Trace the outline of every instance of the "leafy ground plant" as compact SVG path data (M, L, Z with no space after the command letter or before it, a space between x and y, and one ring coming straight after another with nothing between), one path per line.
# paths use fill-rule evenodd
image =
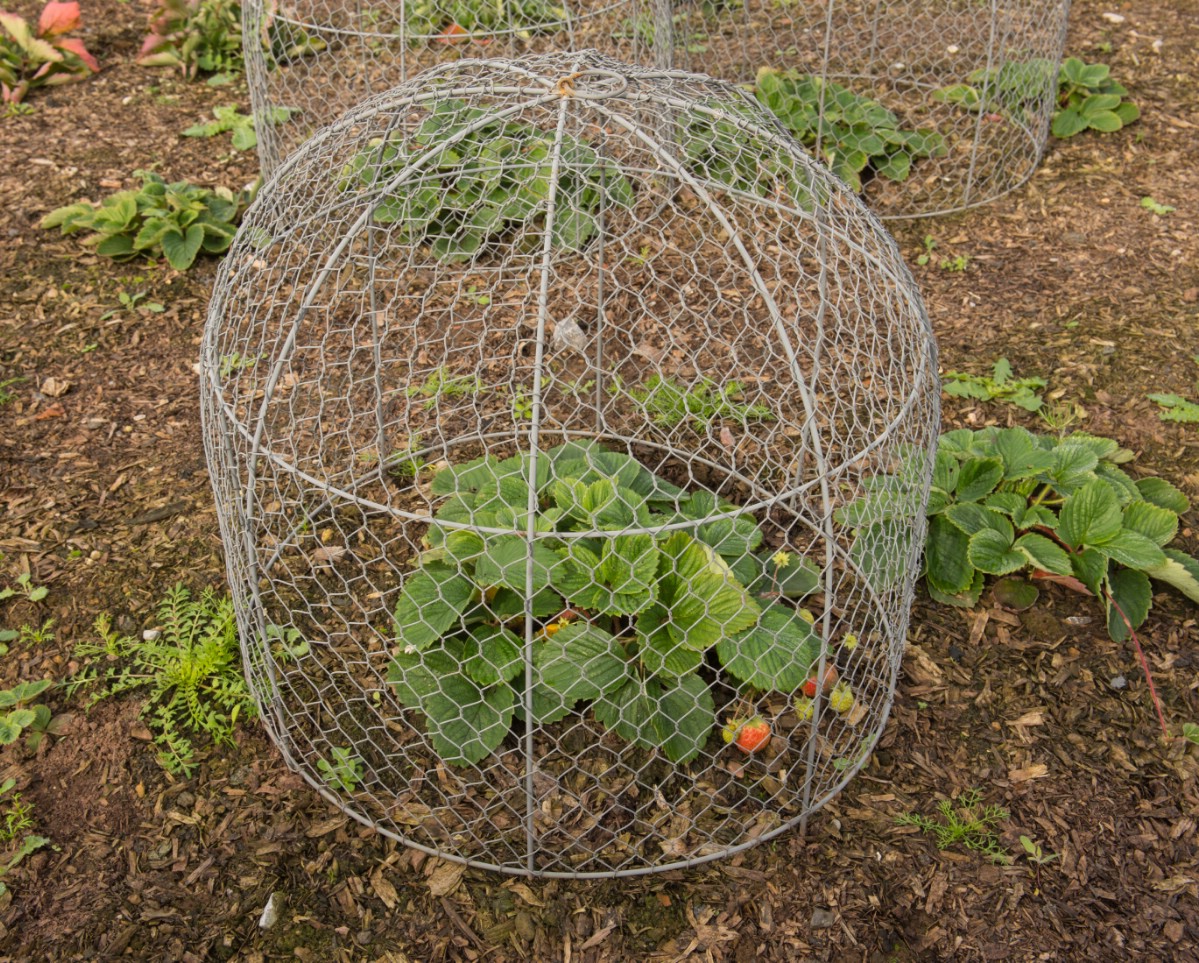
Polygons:
M763 536L754 519L707 492L685 493L624 453L574 441L541 454L534 479L527 454L502 460L491 456L442 469L432 480L431 492L444 500L434 516L417 570L406 578L395 607L397 650L388 678L400 703L423 714L433 748L442 759L456 765L475 764L499 746L530 698L534 722L544 726L588 706L599 724L629 742L680 763L696 758L717 726L714 694L699 671L708 659L723 667L725 681L750 692L792 692L805 681L821 653L820 636L791 602L815 590L819 577L799 556L763 548ZM532 692L525 690L526 610L534 625ZM525 531L531 521L538 535L531 546L521 534L479 534L475 529ZM640 530L673 523L680 526L650 534Z
M19 595L28 601L37 603L45 599L49 591L47 587L33 585L31 574L23 573L18 576L13 585L0 590L0 602Z
M242 151L256 149L257 143L253 114L242 114L235 105L213 107L214 121L193 125L182 132L182 136L210 138L228 132L232 133L232 145L235 150ZM297 110L285 107L272 107L265 114L268 124L276 125L287 122Z
M354 792L362 780L364 774L363 765L350 748L344 747L332 747L329 759L318 759L317 767L325 781L330 787L340 789L346 792Z
M487 112L454 99L439 103L421 125L411 143L378 140L356 155L342 172L341 189L373 195L387 189L372 214L377 223L401 225L399 237L410 244L428 243L437 258L448 261L466 261L488 246L543 223L550 186L554 134L525 123L494 121ZM628 206L633 202L633 186L619 171L603 165L600 155L582 139L565 134L560 145L556 214L551 227L551 245L558 250L578 251L585 247L598 229L597 217L603 205ZM418 178L393 187L389 183L422 152L441 146ZM536 245L541 239L533 234L523 240Z
M1164 582L1199 603L1199 561L1169 546L1179 530L1179 515L1190 509L1188 499L1168 481L1153 477L1134 480L1120 467L1134 456L1114 441L1077 432L1061 438L1037 436L1021 428L952 431L939 438L928 508L929 525L924 557L924 574L929 592L936 600L963 607L977 604L987 576L1005 577L997 589L1023 608L1036 602L1036 582L1056 584L1098 599L1105 610L1108 633L1114 641L1133 640L1164 732L1166 727L1136 631L1149 615L1153 599L1152 581ZM854 551L869 570L874 561L868 547L897 521L892 505L911 480L897 474L881 481L869 495L838 511L837 519L858 529ZM884 579L888 574L875 563L872 578Z
M181 584L169 592L159 608L160 635L139 639L114 633L108 615L98 617L95 625L100 641L77 645L76 656L85 666L70 686L70 690L97 687L90 703L134 691L143 692L147 698L141 714L154 734L161 764L169 771L190 775L195 766L192 738L205 733L217 744L230 744L237 719L254 717L255 712L241 669L239 645L231 600L206 589L197 600Z
M864 178L873 174L901 183L908 178L914 161L947 153L943 137L932 129L904 130L897 116L882 105L843 86L811 75L762 67L756 78L755 96L808 148L819 146L832 172L857 191L862 191Z
M1033 412L1037 411L1043 406L1043 399L1037 392L1046 386L1045 380L1038 377L1015 378L1010 364L1006 358L1000 358L995 362L991 376L982 376L953 371L945 372L942 381L942 390L950 396L985 401L1003 401Z
M26 20L12 13L0 12L0 85L0 97L5 104L19 105L29 91L38 87L64 84L84 77L100 69L98 63L85 47L81 39L64 36L80 27L81 19L79 3L50 1L42 10L35 30Z
M142 255L151 257L161 253L174 269L182 271L189 269L200 253L219 254L227 249L235 233L245 199L222 187L212 190L193 185L185 181L168 184L156 173L142 170L134 173L143 180L140 189L119 192L106 198L98 205L82 202L57 208L41 220L42 228L59 227L64 235L91 230L87 243L95 244L98 254L122 260Z
M13 792L17 782L11 777L0 783L0 843L4 844L4 854L0 858L0 898L9 891L5 877L21 863L23 859L51 843L47 837L26 832L33 827L32 806L23 802L19 792ZM15 849L10 845L17 843Z
M1089 129L1104 132L1113 132L1139 119L1140 112L1136 105L1124 99L1127 89L1111 79L1109 66L1102 64L1087 64L1079 58L1068 57L1058 71L1057 98L1050 131L1057 137L1068 138ZM934 92L933 97L939 101L956 104L967 110L989 112L996 120L1007 116L1019 123L1027 123L1041 101L1053 64L1042 59L1004 63L996 68L977 70L969 76L966 83L948 86Z
M241 0L163 0L151 19L150 29L137 58L141 66L170 66L179 69L187 79L193 79L202 73L228 77L244 71L244 59L242 49Z
M428 42L431 38L435 43L454 44L473 41L486 43L495 31L517 29L524 35L533 35L556 29L570 21L566 8L549 0L436 0L418 0L408 8L408 34L415 43Z
M690 385L654 374L650 377L643 388L630 388L627 393L642 408L655 424L674 427L689 421L698 432L704 430L716 420L726 418L743 424L749 420L775 420L775 413L766 405L745 403L743 385L735 380L722 385L703 378Z
M1147 398L1160 406L1159 417L1162 421L1194 424L1199 422L1199 405L1177 394L1165 393L1149 393Z
M916 826L922 831L932 835L938 848L942 850L958 845L968 850L984 853L994 863L1007 864L1012 860L1003 847L995 830L998 825L1009 818L1009 813L1000 807L982 805L981 791L971 790L961 794L956 800L942 800L938 805L937 818L931 818L915 813L902 814L896 818L897 824Z

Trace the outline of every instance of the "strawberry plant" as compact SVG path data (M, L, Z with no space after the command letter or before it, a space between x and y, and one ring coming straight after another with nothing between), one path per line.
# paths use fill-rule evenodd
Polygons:
M437 258L448 261L466 261L488 246L526 230L525 243L536 244L540 239L528 235L543 223L550 185L554 132L517 122L496 121L485 111L455 99L440 102L406 145L400 135L389 141L377 140L356 155L342 172L341 189L386 194L373 210L375 223L400 225L399 239L412 244L428 243ZM551 240L553 248L572 251L582 250L598 229L597 215L604 205L632 206L633 185L617 169L604 167L599 154L582 139L566 134L561 137L556 209ZM390 183L421 154L432 157L417 178L394 186Z
M408 8L407 33L416 44L434 38L440 42L487 42L493 33L515 29L528 36L556 30L570 22L565 8L548 0L437 0L418 0Z
M1024 606L1036 601L1035 582L1056 584L1098 599L1104 610L1108 633L1115 642L1132 639L1140 654L1136 633L1152 609L1154 580L1171 586L1199 603L1199 561L1170 546L1179 529L1179 515L1190 509L1188 499L1168 481L1153 477L1134 480L1120 467L1134 456L1112 440L1078 433L1059 438L1034 435L1022 428L957 430L940 437L927 510L929 519L923 573L930 594L936 600L959 606L975 606L988 576L1029 576L1015 592ZM904 524L894 513L913 477L903 473L880 479L869 494L836 511L837 521L858 530L851 553L876 586L890 584L894 578L893 564L874 549L883 534Z
M232 241L245 199L223 188L212 190L193 185L185 181L168 184L157 174L149 171L136 171L143 181L140 189L123 191L109 196L98 205L82 202L58 208L41 220L42 228L59 227L64 235L91 230L87 243L95 244L97 253L122 261L140 254L149 257L162 253L173 269L183 271L190 268L200 253L218 254L224 252Z
M241 73L244 69L240 0L161 0L161 4L150 20L150 31L144 40L137 61L141 66L168 66L178 68L187 79L193 79L202 73L226 75Z
M232 145L235 150L253 150L257 145L253 114L243 114L234 106L217 106L212 112L215 119L209 122L193 125L182 132L182 136L210 138L228 132L232 133ZM266 115L267 122L272 125L284 123L297 111L291 108L281 107L268 108Z
M987 401L1004 401L1028 411L1038 411L1043 405L1043 398L1036 392L1046 386L1045 380L1038 377L1015 378L1010 364L1006 358L1001 358L994 364L991 376L978 376L950 370L943 375L942 391L950 396Z
M29 91L38 87L65 84L99 70L99 65L80 39L64 36L79 27L81 22L80 8L78 2L61 2L50 0L42 10L35 30L26 20L14 14L0 11L0 26L4 35L0 37L0 100L7 105L19 105Z
M856 191L862 191L864 180L875 175L900 183L909 177L913 162L922 158L943 156L946 152L944 138L932 129L904 130L897 116L882 105L843 86L811 75L762 67L757 74L755 95L807 148L819 148L831 171Z
M432 518L417 569L405 579L394 609L398 645L388 675L398 701L423 715L434 750L455 766L476 763L499 746L517 719L544 725L589 708L597 722L626 741L684 763L698 756L716 725L716 704L708 681L713 665L720 665L722 681L744 690L793 692L809 675L823 648L818 633L791 603L816 589L819 575L795 555L763 549L763 536L754 519L709 492L688 493L654 474L628 455L592 443L572 442L539 454L535 468L529 456L485 457L443 469L431 480L431 492L444 500ZM525 651L531 654L531 692L526 687Z
M1128 90L1110 78L1110 67L1103 64L1087 64L1078 58L1068 57L1061 65L1057 80L1057 97L1051 128L1054 137L1067 138L1089 129L1104 132L1114 132L1138 119L1141 113L1136 105L1123 99ZM1048 61L1038 60L1006 62L995 68L978 70L968 76L967 83L948 86L933 92L934 99L958 105L966 110L988 112L995 119L1010 118L1018 123L1026 123L1042 99L1053 65Z
M674 427L688 421L698 431L702 431L717 419L727 418L744 424L748 420L776 420L773 411L766 405L744 403L743 388L740 382L733 381L720 385L702 377L692 386L653 374L642 389L628 389L628 394L645 412L655 424Z

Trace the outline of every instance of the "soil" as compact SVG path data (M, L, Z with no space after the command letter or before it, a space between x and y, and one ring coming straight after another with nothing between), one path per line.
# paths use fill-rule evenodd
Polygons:
M0 780L12 776L41 833L53 841L8 873L0 916L0 954L11 960L739 960L1199 960L1199 858L1195 843L1199 747L1161 736L1134 650L1108 640L1094 605L1069 592L1046 591L1035 608L1016 614L991 602L957 611L918 597L893 716L866 768L809 823L806 830L696 870L614 881L519 880L466 869L405 849L350 820L291 774L259 725L240 726L235 748L200 752L197 773L184 780L159 768L135 699L103 703L84 713L81 700L54 689L53 709L75 714L66 734L30 754L19 743L0 752ZM0 664L0 683L72 676L74 645L94 638L93 619L105 611L125 633L153 624L153 607L173 583L221 585L225 571L200 437L195 362L215 261L182 275L140 262L114 263L36 226L49 209L132 185L131 171L151 166L168 178L238 188L255 176L254 156L177 133L231 101L248 106L244 86L212 87L134 66L148 3L90 3L82 36L106 68L93 79L32 94L33 113L0 121L0 192L5 199L0 267L0 383L13 398L0 406L0 583L26 571L50 592L44 602L0 602L3 627L55 621L41 644L15 644ZM1199 1L1081 2L1073 7L1067 50L1109 63L1144 114L1129 130L1055 142L1030 184L991 205L952 218L891 225L922 287L946 369L984 373L1001 356L1020 374L1046 377L1050 399L1088 432L1112 436L1137 452L1134 472L1165 476L1199 500L1199 437L1192 426L1162 423L1147 391L1195 395L1199 339L1199 97ZM1197 717L1195 607L1163 591L1141 635L1171 731ZM972 789L1010 815L998 823L999 844L1015 858L1004 866L895 822ZM1020 409L945 399L945 425L1043 424ZM122 291L165 305L163 312L115 309ZM1181 547L1199 552L1196 511L1183 516ZM1057 857L1040 866L1023 857L1022 834ZM1159 216L1140 206L1146 195L1177 210ZM264 929L259 921L272 895L278 922ZM917 265L927 235L936 241L929 264ZM942 267L967 256L964 272Z

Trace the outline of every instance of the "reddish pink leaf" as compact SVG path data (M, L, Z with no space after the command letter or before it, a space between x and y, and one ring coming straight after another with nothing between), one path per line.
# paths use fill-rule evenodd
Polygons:
M38 36L43 38L56 36L67 33L79 27L81 22L80 6L78 2L58 2L58 0L49 0L39 17L38 26Z
M66 50L78 57L86 64L91 71L96 72L100 71L100 66L96 60L85 48L82 40L75 38L62 39L58 41L58 46L62 49Z

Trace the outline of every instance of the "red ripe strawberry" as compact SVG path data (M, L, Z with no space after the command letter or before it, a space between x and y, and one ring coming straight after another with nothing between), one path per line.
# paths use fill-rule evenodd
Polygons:
M838 676L837 670L832 664L826 666L823 683L820 687L821 692L827 694L837 682ZM818 681L815 675L814 675L805 682L803 689L805 695L809 698L816 698Z
M747 753L752 753L763 747L771 740L771 726L760 716L755 716L747 721L735 719L726 722L723 732L723 738L726 743L735 742L738 748Z

